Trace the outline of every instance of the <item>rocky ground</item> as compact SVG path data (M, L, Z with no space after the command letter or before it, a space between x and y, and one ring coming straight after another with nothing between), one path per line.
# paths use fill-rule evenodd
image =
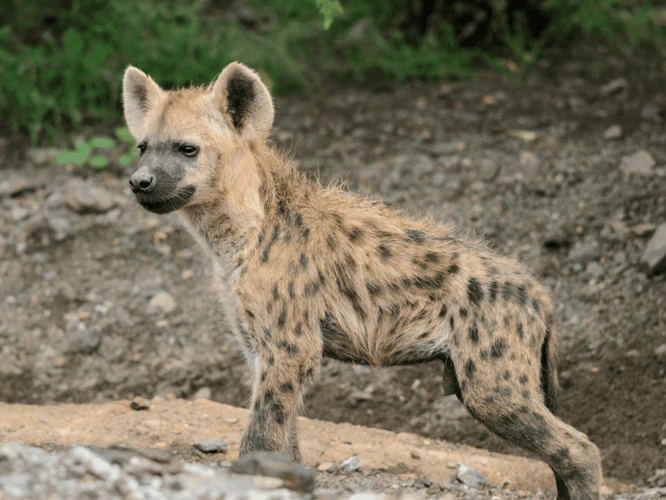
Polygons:
M589 435L601 447L606 474L629 483L655 487L659 470L666 467L666 279L663 273L666 217L665 79L604 56L608 62L601 73L591 61L573 61L546 68L523 82L485 74L470 82L401 86L331 87L323 98L278 98L274 139L280 147L292 148L297 166L327 181L342 177L353 190L384 199L414 214L428 213L484 236L502 254L513 254L530 266L552 292L561 339L561 403L557 414ZM174 217L158 217L142 211L132 200L124 172L111 168L99 173L56 166L49 150L19 149L4 141L0 154L0 399L8 402L99 402L138 396L202 397L242 406L249 395L248 374L227 332L220 327L215 301L207 286L208 267L189 237L182 233ZM497 451L519 453L477 424L454 398L441 398L439 365L380 370L328 362L307 399L307 416L366 425L471 444Z

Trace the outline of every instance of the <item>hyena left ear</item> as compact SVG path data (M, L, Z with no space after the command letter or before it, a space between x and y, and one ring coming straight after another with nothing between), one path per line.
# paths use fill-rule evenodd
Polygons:
M139 140L142 133L142 129L147 113L156 105L163 93L162 89L148 76L140 70L130 65L125 72L123 80L123 103L125 120L130 132L135 139Z
M213 85L213 98L220 111L229 118L232 125L244 138L261 137L266 136L269 132L273 122L274 111L271 97L267 88L256 73L241 63L234 62L226 66Z

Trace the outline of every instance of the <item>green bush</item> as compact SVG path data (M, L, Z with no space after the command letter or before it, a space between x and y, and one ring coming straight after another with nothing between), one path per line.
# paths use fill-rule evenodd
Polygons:
M633 0L435 0L426 16L421 10L422 2L411 0L292 0L246 0L256 19L235 15L240 5L222 8L210 1L182 2L174 0L112 0L6 0L0 12L0 114L5 120L0 125L15 133L28 133L33 142L50 141L87 123L118 123L120 116L120 90L122 70L130 63L152 75L161 85L172 87L211 81L225 64L238 59L259 70L275 91L316 85L319 75L349 76L360 79L379 78L401 81L408 79L432 80L469 75L477 64L494 64L498 56L511 58L520 68L534 63L544 50L591 41L611 44L624 53L639 48L657 52L664 44L664 27L657 22L649 2ZM511 7L518 1L531 6L549 22L536 31L527 11Z

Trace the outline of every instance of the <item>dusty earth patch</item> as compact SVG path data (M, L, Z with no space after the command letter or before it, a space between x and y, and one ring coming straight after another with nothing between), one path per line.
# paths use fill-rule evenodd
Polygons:
M516 255L539 275L553 295L561 338L561 403L557 414L587 434L601 447L606 474L627 482L644 483L666 464L666 357L657 354L666 340L666 280L664 275L649 276L640 259L655 226L666 221L665 80L642 71L632 72L619 60L602 75L589 74L587 62L562 64L520 83L495 75L481 75L471 83L365 88L331 88L324 100L278 99L275 141L282 147L293 146L296 165L328 181L342 176L352 189L380 197L413 213L426 212L485 236L500 253ZM148 215L133 202L123 172L68 172L49 161L48 154L19 155L3 150L0 231L0 400L25 403L94 402L172 394L187 398L202 394L220 402L244 406L249 394L247 369L216 318L216 304L207 289L207 267L188 237L182 234L174 218ZM440 397L441 367L435 365L376 371L329 361L307 399L308 417L379 427L519 454L476 423L454 399ZM108 192L99 207L76 208L68 199L84 186L66 187L73 177L83 177ZM618 75L627 80L617 93L606 94L600 88ZM622 130L605 134L615 124Z

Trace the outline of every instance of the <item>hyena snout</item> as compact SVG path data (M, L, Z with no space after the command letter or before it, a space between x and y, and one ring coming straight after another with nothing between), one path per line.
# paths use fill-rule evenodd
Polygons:
M174 175L166 170L143 166L133 173L129 181L131 188L139 204L148 211L159 214L167 213L185 207L191 200L195 192L195 186L178 187L182 180L182 175Z
M138 170L130 177L129 182L133 193L148 193L154 190L157 183L155 181L155 176L147 169L142 168Z

